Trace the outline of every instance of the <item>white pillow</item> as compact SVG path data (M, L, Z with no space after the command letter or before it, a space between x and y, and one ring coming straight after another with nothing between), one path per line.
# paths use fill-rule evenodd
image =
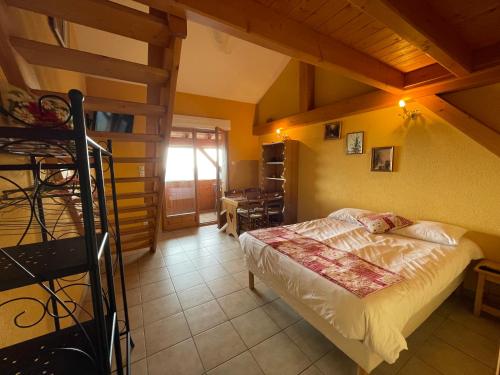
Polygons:
M358 225L362 225L358 221L359 218L366 215L373 214L374 212L368 210L352 208L345 208L335 211L327 216L333 219L347 222Z
M391 231L391 233L403 236L446 245L458 245L459 241L467 231L465 228L439 222L425 221L417 221L415 224L399 229Z

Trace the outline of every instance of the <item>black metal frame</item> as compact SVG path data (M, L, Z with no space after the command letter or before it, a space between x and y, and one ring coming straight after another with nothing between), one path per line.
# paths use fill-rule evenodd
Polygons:
M0 174L0 178L13 184L31 209L31 216L27 228L16 246L0 249L0 270L5 269L0 274L0 291L37 284L48 294L48 300L44 302L32 297L17 297L0 304L0 315L2 306L22 300L42 307L42 316L33 323L23 324L19 319L26 311L21 312L14 317L13 322L18 328L29 328L38 324L47 316L52 316L54 323L54 331L36 338L0 349L0 374L30 373L77 374L110 374L113 353L116 361L118 374L123 374L122 357L120 342L123 336L126 342L127 373L130 374L130 349L133 344L130 333L117 204L111 141L107 141L107 150L87 136L85 122L82 93L72 89L68 94L72 106L59 97L62 102L66 103L73 122L73 129L34 128L6 126L0 128L0 151L30 156L30 164L17 163L0 166L0 171L32 171L34 187L24 188ZM40 193L51 183L40 178L41 172L57 168L75 171L70 180L78 180L70 195L80 198L83 221L83 236L61 239L49 239L54 236L47 230L44 209L44 201L47 197ZM66 291L70 286L90 286L94 316L88 322L81 323L75 313L78 303L72 300ZM110 236L114 237L125 319L125 328L120 331L118 320L114 280L114 267L110 243ZM109 165L115 222L114 234L110 230L106 202L103 157ZM26 232L33 223L39 224L42 242L33 244L21 245ZM62 287L57 279L86 272L90 283L81 282L82 278ZM66 156L61 163L41 163L39 159L54 156ZM100 233L96 231L93 203L97 203ZM69 317L75 324L69 327L61 328L61 321ZM101 278L104 274L107 290L105 294ZM29 125L12 116L18 124ZM55 155L59 147L64 155ZM64 293L64 300L57 294ZM63 353L63 357L58 357L59 352ZM67 155L72 159L67 163Z

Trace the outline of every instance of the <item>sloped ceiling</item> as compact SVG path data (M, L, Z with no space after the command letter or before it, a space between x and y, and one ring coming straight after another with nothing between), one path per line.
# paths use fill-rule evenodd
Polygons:
M188 21L188 36L183 43L177 87L177 91L213 97L252 103L257 103L280 74L289 61L289 57L236 38L196 23ZM78 25L73 25L77 49L143 64L147 64L147 47L146 43Z

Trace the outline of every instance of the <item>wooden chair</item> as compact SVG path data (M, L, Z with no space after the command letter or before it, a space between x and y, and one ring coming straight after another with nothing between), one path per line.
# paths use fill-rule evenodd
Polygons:
M265 213L267 224L267 226L279 226L283 224L284 220L284 202L283 197L275 197L266 201L265 208Z
M267 223L267 218L265 214L264 201L261 199L254 200L248 200L241 202L237 210L238 218L238 225L239 223L238 234L242 230L246 231L266 227Z
M260 188L255 188L255 187L253 188L246 188L244 191L245 197L249 200L254 200L259 198L262 196L262 192Z

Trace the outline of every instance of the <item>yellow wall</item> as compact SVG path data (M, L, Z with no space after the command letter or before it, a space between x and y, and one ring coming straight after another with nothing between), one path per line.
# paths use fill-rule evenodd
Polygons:
M300 141L299 166L299 192L298 213L300 221L323 217L340 207L357 207L380 211L390 210L413 219L437 220L463 226L473 231L469 235L481 244L487 256L500 261L500 163L500 159L435 115L416 103L411 103L410 108L418 108L423 112L417 121L409 122L398 116L400 110L396 107L344 118L342 128L342 140L323 141L323 123L286 131L291 138ZM498 122L499 85L447 95L447 99L465 109L479 119ZM327 104L331 99L338 100L344 95L355 96L370 88L344 78L340 80L332 73L319 72L316 83L323 78L322 88L316 87L316 103ZM285 72L274 84L258 105L259 117L266 118L266 110L274 105L278 108L287 107L281 102L287 98L274 93L294 91L296 86L296 77ZM371 147L396 145L395 160L395 173L370 172ZM345 133L365 131L365 152L361 155L345 155ZM261 143L276 140L275 134L260 137ZM332 82L331 92L325 82ZM289 112L281 116L293 114Z

